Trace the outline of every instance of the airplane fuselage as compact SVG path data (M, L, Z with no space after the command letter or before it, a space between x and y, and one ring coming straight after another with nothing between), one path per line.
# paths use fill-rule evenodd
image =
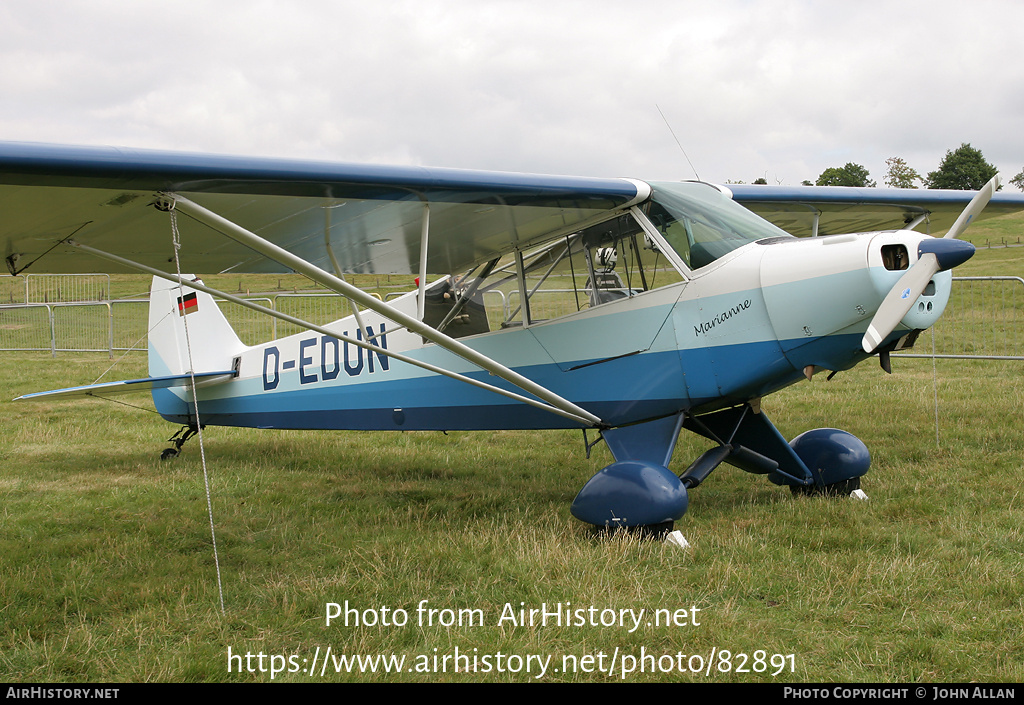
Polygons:
M906 230L808 239L771 238L741 247L708 265L685 280L548 321L467 337L461 341L599 416L609 426L620 426L685 411L700 413L754 400L803 379L808 370L845 370L867 357L859 342L878 304L915 257L918 242L927 237ZM449 378L441 377L327 335L305 332L256 346L225 350L221 370L237 358L235 380L198 390L202 423L267 428L418 430L579 428L580 424ZM381 347L512 389L509 385L405 329L391 330L380 315L364 310L361 321ZM942 272L891 340L931 325L943 311L949 292L949 272ZM161 389L153 395L167 420L188 423L187 392ZM351 316L326 327L360 340L370 337ZM166 374L171 367L151 344L151 375ZM417 293L410 292L391 305L414 313ZM888 256L897 250L904 259Z

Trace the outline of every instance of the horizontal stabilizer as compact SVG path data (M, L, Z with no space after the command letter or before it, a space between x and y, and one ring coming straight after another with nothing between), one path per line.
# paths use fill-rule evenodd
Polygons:
M58 398L78 396L88 396L105 397L164 388L189 386L194 375L187 373L183 374L104 383L33 393L18 397L13 401L26 400L34 400L42 398ZM235 375L232 370L214 372L196 373L194 377L198 386L229 380Z

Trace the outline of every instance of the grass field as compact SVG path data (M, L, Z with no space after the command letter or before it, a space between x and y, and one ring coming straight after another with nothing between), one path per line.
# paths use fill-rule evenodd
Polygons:
M576 490L608 459L603 450L587 462L578 433L320 433L208 429L205 437L226 609L221 615L198 445L192 441L178 460L161 464L157 455L173 429L152 414L109 403L5 404L0 545L0 679L18 681L270 681L270 673L229 672L228 652L313 658L316 652L426 656L460 653L552 656L545 680L620 680L622 673L553 672L566 656L632 655L737 654L785 655L783 673L723 672L719 661L710 674L632 673L627 680L815 681L1021 681L1022 582L1020 372L1012 363L939 363L940 447L936 447L930 361L900 361L892 378L867 365L831 381L801 384L772 398L765 410L787 436L825 424L846 428L868 442L875 463L864 485L870 501L799 499L759 478L724 467L691 494L691 509L678 526L693 545L687 551L658 543L596 537L567 513ZM699 608L698 625L630 629L611 626L523 626L497 623L506 603L522 603L640 610ZM47 357L5 361L7 397L102 369L109 361L75 355L56 369ZM534 674L486 672L279 674L273 680L528 680ZM411 622L406 627L325 625L326 604L348 602L360 610L405 609ZM416 609L422 599L438 610L479 610L484 624L418 626ZM687 438L677 450L676 463L685 465L703 446Z
M692 545L687 549L626 537L602 538L568 514L574 494L610 457L601 445L587 461L579 432L413 433L287 432L208 428L204 436L226 612L221 613L199 446L194 439L172 463L157 459L175 429L147 411L108 402L1 403L0 478L0 682L262 681L389 681L1000 682L1024 682L1024 532L1022 522L1024 384L1020 362L938 361L938 443L931 360L899 359L890 377L869 362L826 383L820 376L764 400L764 411L789 439L808 428L833 425L859 435L871 449L874 465L863 483L870 500L792 498L787 490L725 465L690 495L690 511L677 525ZM111 363L104 354L6 354L0 357L0 398L95 380ZM567 605L598 624L520 624L500 619L507 608ZM996 263L1019 274L1019 249L981 251L969 267ZM387 673L385 661L335 668L343 655L405 657L400 673ZM673 469L679 471L707 446L688 436L677 447ZM130 355L106 378L121 379L145 374L144 355ZM324 619L329 603L346 604L359 611L359 626ZM599 624L615 611L644 609L640 625ZM319 674L328 646L333 657Z

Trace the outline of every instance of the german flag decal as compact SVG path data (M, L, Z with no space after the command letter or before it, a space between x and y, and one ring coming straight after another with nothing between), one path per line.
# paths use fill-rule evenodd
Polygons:
M178 297L177 300L179 316L183 316L198 311L197 293L191 293L182 297Z

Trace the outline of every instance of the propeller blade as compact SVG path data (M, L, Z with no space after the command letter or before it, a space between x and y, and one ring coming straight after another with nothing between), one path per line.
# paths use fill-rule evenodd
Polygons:
M924 240L918 248L919 259L899 280L882 301L862 339L862 348L871 354L896 327L918 299L933 276L940 271L945 271L969 259L974 253L974 246L966 242L945 242L949 240L956 240L966 229L972 221L985 207L1000 185L998 174L992 178L973 198L944 237L939 240Z
M862 346L865 352L872 353L897 326L923 292L931 278L940 270L937 256L933 253L924 253L916 263L903 275L881 303L862 340Z
M958 218L957 220L943 238L950 239L956 239L963 233L971 222L985 207L1000 185L1000 180L997 174L984 186L978 192Z

